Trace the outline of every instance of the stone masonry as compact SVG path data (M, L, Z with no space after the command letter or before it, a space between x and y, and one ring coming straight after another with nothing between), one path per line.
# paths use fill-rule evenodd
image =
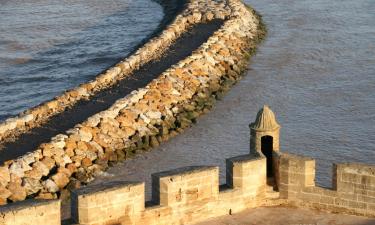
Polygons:
M262 206L283 205L314 208L331 212L375 217L374 199L375 189L375 166L351 163L336 164L332 190L315 186L315 162L312 158L277 152L270 156L277 159L268 161L266 156L260 151L252 151L247 155L227 159L226 164L227 182L223 185L219 185L218 166L199 166L189 167L158 173L152 175L152 201L146 204L144 195L145 188L143 182L112 182L95 186L86 187L73 191L71 198L73 223L83 225L126 224L190 224L206 220L210 218L241 212L246 209ZM59 200L34 200L18 203L0 208L0 224L11 224L18 225L25 224L25 216L27 212L28 221L38 221L38 225L56 225L61 223L55 218L60 218L59 211ZM266 105L258 114L256 121L251 127L259 121L269 121L263 128L267 130L272 128L277 123L273 113ZM267 166L269 162L279 162L273 168L275 183L270 183L270 178L267 173ZM260 150L266 149L262 145ZM279 137L273 136L274 140Z

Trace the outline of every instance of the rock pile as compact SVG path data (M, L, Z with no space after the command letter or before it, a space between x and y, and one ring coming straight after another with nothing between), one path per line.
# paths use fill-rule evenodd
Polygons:
M142 47L138 49L135 53L98 76L93 80L83 84L56 97L52 100L41 104L33 108L27 110L16 117L8 119L0 124L0 141L12 140L21 134L33 128L41 125L53 116L62 112L67 108L72 106L82 99L87 99L100 91L113 85L125 77L129 75L135 70L149 62L158 58L174 41L195 24L199 23L205 20L210 20L214 18L212 15L215 11L217 18L224 18L230 14L225 9L220 7L224 1L215 2L211 1L203 4L195 1L191 1L183 12L175 18L169 26L158 36L150 40Z
M74 128L54 137L49 143L44 143L36 150L18 159L6 162L0 169L0 203L4 204L9 201L18 201L30 197L47 199L56 198L64 194L64 190L75 188L90 181L113 163L130 157L138 152L156 146L181 132L192 124L200 114L207 112L218 98L232 85L239 79L242 73L246 68L251 51L255 48L260 34L260 22L255 13L247 8L240 1L234 0L210 1L202 0L192 0L187 6L186 10L157 38L153 39L134 55L120 63L93 81L67 93L74 98L90 95L95 89L106 85L123 76L124 71L131 70L148 60L153 59L155 50L161 46L168 46L170 42L195 23L199 23L219 18L226 20L223 26L205 43L191 55L163 73L145 87L137 90L125 97L116 101L110 108L91 117L81 124L77 124ZM54 101L47 103L41 107L51 104L50 112L69 102L68 98L60 96ZM65 102L60 104L60 100Z

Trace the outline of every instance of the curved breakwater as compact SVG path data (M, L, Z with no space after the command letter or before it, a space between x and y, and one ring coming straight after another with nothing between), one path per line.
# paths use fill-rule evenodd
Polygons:
M261 23L255 12L236 0L214 1L192 0L187 3L185 7L161 33L142 46L132 55L100 75L94 80L69 91L51 101L25 112L20 117L9 120L2 126L3 139L9 141L12 136L18 138L34 127L46 127L51 121L59 126L69 119L62 117L53 122L53 117L74 110L70 115L81 114L83 122L76 121L74 128L63 127L51 136L41 139L42 143L35 143L29 152L18 159L6 161L1 168L3 176L0 180L4 190L1 202L18 201L27 197L46 198L55 198L60 196L66 188L70 189L87 183L113 163L130 157L140 151L154 147L183 131L193 123L198 116L210 109L215 101L238 79L246 67L249 59L259 40L264 35ZM93 101L101 90L106 95L114 90L124 88L122 84L136 82L138 90L128 90L112 96L112 100L116 100L111 106L105 105L92 115L83 113L92 109L98 101ZM154 70L155 79L141 80L138 74L147 76L150 70ZM89 99L92 107L81 105L82 99ZM74 112L75 107L82 107L82 111ZM26 141L34 138L25 139L23 146L28 146ZM21 142L15 141L14 146ZM158 62L165 66L161 68ZM106 102L106 98L100 100ZM110 90L105 88L111 86Z

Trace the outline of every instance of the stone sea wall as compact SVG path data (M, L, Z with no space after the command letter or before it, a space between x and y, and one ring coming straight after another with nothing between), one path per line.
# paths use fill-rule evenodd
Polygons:
M108 109L93 116L69 130L52 138L50 142L40 145L38 149L14 160L7 161L0 169L0 203L20 201L26 198L53 199L69 193L66 189L74 189L92 180L95 175L102 173L110 164L130 157L140 151L156 146L174 136L193 123L198 116L208 110L212 105L240 76L246 68L249 58L258 43L259 37L263 35L260 21L255 12L237 0L209 1L203 0L190 0L186 8L160 36L153 39L133 55L101 75L95 80L68 92L52 101L33 109L22 118L21 127L33 127L28 122L37 123L39 117L43 117L60 111L78 99L89 96L97 90L111 84L143 63L157 57L156 49L163 49L194 24L216 19L225 19L222 27L191 55L163 73L145 87L137 90L117 101ZM13 121L20 121L19 117ZM7 121L8 125L14 123Z
M16 117L10 118L0 124L0 142L13 139L19 135L35 127L39 126L45 122L51 117L62 112L67 108L77 103L79 100L88 98L96 93L113 85L120 80L129 75L138 68L153 60L157 59L174 41L195 24L216 18L225 19L230 13L230 9L226 8L225 1L221 1L215 2L210 0L207 5L198 1L190 0L186 8L164 29L160 35L153 38L129 57L125 59L98 76L93 80L83 84L73 89L67 91L61 95L56 97L52 100L25 111ZM162 3L163 1L157 0Z

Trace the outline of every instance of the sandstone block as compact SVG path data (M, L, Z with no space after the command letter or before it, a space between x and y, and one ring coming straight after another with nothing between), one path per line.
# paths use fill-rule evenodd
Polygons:
M93 136L92 135L92 130L90 128L86 127L83 127L79 130L80 140L84 142L89 142L91 141Z
M57 192L59 189L59 188L55 182L50 179L46 179L48 180L42 182L43 187L48 191L48 192L53 193Z
M24 172L25 172L23 168L21 167L23 166L21 162L19 161L15 161L14 164L13 162L9 168L9 171L10 173L15 175L19 177L23 177L24 176Z
M39 179L27 178L23 178L22 181L22 185L26 190L27 195L30 195L36 193L43 188L41 184Z
M62 172L58 172L58 173L52 176L53 181L54 181L58 188L62 189L69 183L69 179L67 175L68 174L66 174Z
M86 168L92 165L92 161L88 158L84 157L86 158L83 158L81 164L82 162L82 166Z
M10 172L8 168L9 167L3 166L1 167L0 168L0 185L5 186L10 182Z
M5 199L5 200L12 195L12 192L7 189L4 187L0 185L0 199Z
M26 191L26 189L19 184L17 183L10 182L8 186L8 190L12 193L9 199L15 202L16 201L21 201L25 199L27 194Z

